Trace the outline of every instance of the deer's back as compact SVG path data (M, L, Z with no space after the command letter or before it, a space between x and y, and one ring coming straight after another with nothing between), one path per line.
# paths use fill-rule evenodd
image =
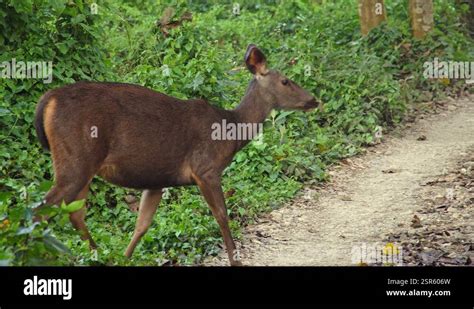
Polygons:
M211 141L211 124L220 121L226 112L213 107L203 100L182 100L136 85L113 83L77 83L53 90L47 93L43 99L47 101L44 113L44 126L54 159L59 156L89 160L97 165L99 175L113 183L130 187L145 188L187 184L191 183L191 174L195 166L210 164L221 154Z

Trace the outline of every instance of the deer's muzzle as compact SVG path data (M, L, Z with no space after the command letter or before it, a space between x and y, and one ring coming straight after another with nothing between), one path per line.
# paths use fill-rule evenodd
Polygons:
M322 105L320 102L316 101L315 97L314 99L313 97L310 101L306 102L303 108L305 111L309 111Z

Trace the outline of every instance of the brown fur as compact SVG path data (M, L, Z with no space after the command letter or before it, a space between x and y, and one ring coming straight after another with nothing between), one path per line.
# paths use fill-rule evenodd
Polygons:
M150 193L141 202L148 208L141 213L135 234L127 252L129 257L139 240L148 227L156 207L152 204L161 198L161 188L197 184L209 205L220 226L232 265L238 265L233 256L235 246L230 234L220 179L222 172L230 163L235 153L246 145L248 141L211 140L212 125L226 119L227 123L262 123L273 108L306 109L316 107L316 101L311 95L293 83L282 85L284 77L274 71L267 71L264 54L251 44L246 52L246 63L256 77L251 83L239 107L231 111L220 109L203 100L181 100L137 85L114 83L81 82L49 91L41 98L37 111L35 124L41 144L49 145L54 163L55 185L46 196L46 204L58 204L63 200L68 203L85 195L90 181L95 174L116 185L145 190ZM93 246L93 242L84 223L84 211L79 215L71 218L74 225L80 229ZM92 136L92 128L97 128L97 137Z

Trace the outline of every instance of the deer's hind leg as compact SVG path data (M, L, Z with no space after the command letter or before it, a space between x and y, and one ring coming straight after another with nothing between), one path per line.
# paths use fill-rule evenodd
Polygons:
M63 202L67 204L79 200L86 199L87 197L90 182L98 170L99 162L95 162L86 159L88 155L82 156L79 154L66 154L61 146L53 148L52 152L55 181L54 185L45 197L44 205L59 205ZM79 231L81 235L81 239L89 241L89 246L93 249L97 247L89 232L85 223L86 207L84 206L79 210L69 214L69 219L75 229Z
M75 212L69 214L70 221L76 230L80 232L82 240L87 240L91 249L96 249L97 247L89 232L85 222L86 212L87 208L85 204L81 209ZM75 200L85 200L87 197L89 189L89 184L87 184L81 191L78 195Z
M64 176L56 169L55 185L52 188L46 195L44 205L60 205L64 200L64 203L68 204L74 201L86 199L89 191L89 185L93 175L84 175L76 174L77 176L74 180L70 174ZM89 245L91 249L95 249L96 245L89 232L85 223L86 210L86 206L85 206L78 210L69 214L69 218L74 228L80 232L81 239L89 241Z

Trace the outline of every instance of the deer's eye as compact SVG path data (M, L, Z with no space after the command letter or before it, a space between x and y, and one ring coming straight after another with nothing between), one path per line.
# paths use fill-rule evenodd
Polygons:
M289 80L288 79L284 79L283 81L282 79L282 84L286 86L287 85L289 84Z

